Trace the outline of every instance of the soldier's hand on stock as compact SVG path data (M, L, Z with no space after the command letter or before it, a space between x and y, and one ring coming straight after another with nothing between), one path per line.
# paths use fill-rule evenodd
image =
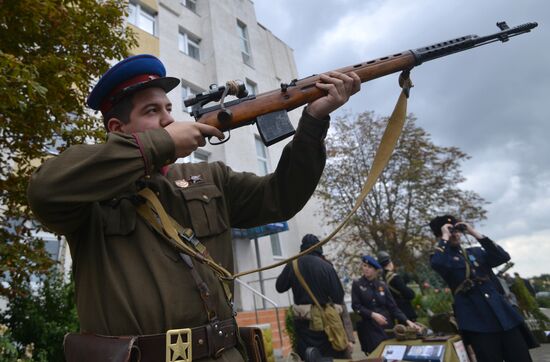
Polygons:
M324 119L332 112L347 102L350 96L358 92L361 86L361 79L353 72L346 74L333 71L331 72L320 75L320 82L316 82L316 87L327 92L326 95L308 104L307 111L312 117L319 119Z

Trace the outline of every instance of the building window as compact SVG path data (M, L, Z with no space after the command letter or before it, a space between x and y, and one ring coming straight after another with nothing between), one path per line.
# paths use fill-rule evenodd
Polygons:
M181 0L181 5L182 5L190 10L194 12L196 12L196 0Z
M255 139L256 150L257 156L258 170L259 170L258 174L261 176L265 175L269 173L267 154L267 149L266 147L260 138L256 136Z
M243 62L248 65L252 65L252 58L250 48L250 43L246 24L242 23L241 21L237 20L237 28L240 39L241 51Z
M245 84L246 90L247 90L249 95L254 95L258 94L257 85L256 83L248 79L245 80Z
M184 81L182 79L181 86L182 104L182 108L184 112L191 113L192 109L192 107L186 107L184 103L185 99L191 98L200 93L201 93L201 90L191 86Z
M60 249L61 245L59 240L55 238L44 238L45 245L44 243L44 245L45 249L51 258L52 259L56 261L59 261L61 257L60 253Z
M180 30L178 37L178 42L179 50L185 54L197 60L200 60L200 53L199 46L200 40L199 38L188 33L182 30Z
M272 251L273 256L276 257L281 257L283 256L280 242L279 235L278 233L274 234L271 234L270 236Z
M178 163L184 163L182 162L189 163L193 163L208 162L210 153L204 150L198 149L188 156L179 160L178 159Z
M156 15L139 4L130 2L128 10L128 22L150 34L155 35L155 31Z

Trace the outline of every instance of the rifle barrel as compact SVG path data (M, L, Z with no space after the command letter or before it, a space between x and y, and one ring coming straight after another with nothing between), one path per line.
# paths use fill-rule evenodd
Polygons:
M424 62L473 48L479 46L485 45L497 41L505 42L511 37L529 32L539 25L535 22L531 23L527 23L492 34L487 36L479 37L476 35L469 35L449 40L413 50L412 51L416 59L416 65L420 65Z
M355 72L363 82L401 71L408 70L424 62L497 41L505 42L511 37L529 32L539 24L533 22L520 25L509 29L505 23L497 23L498 26L505 30L486 36L469 35L424 47L406 51L377 59L341 68L335 70L342 73ZM289 111L315 100L325 95L325 92L314 86L320 79L320 75L313 75L293 82L280 88L238 101L225 103L226 108L230 110L232 117L231 122L221 122L218 118L220 106L209 107L196 121L213 126L223 131L254 123L257 116L283 110Z

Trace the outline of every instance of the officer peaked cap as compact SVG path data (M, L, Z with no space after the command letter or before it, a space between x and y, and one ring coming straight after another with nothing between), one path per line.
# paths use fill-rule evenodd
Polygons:
M441 237L442 235L441 229L443 225L447 224L451 224L453 225L457 223L457 219L454 216L450 215L444 215L442 216L438 216L431 220L429 225L431 229L436 237Z
M370 265L376 269L382 269L382 266L377 262L375 258L369 255L365 255L361 258L363 262Z
M136 91L151 87L158 87L162 89L167 93L179 84L179 79L171 77L166 77L166 70L163 64L159 59L152 55L146 54L141 54L126 58L109 69L99 80L91 92L87 100L89 107L95 110L100 110L104 116L112 109L113 105L120 101L123 97Z

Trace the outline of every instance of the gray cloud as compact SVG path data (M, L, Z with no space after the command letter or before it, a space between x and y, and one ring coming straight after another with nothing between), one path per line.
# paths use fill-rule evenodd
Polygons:
M484 35L497 32L496 21L506 20L510 26L534 21L539 23L539 27L506 43L496 43L426 63L412 71L414 86L408 109L418 117L418 124L430 132L435 143L447 146L456 146L473 157L462 166L467 180L463 187L477 192L488 201L488 218L479 229L509 248L519 273L529 275L549 272L547 254L540 251L550 248L548 220L550 216L550 169L548 159L550 152L550 118L547 104L550 93L550 2L530 0L514 1L456 1L420 0L412 2L393 0L380 1L351 0L329 1L307 0L255 0L258 21L293 48L299 73L302 77L469 34ZM381 115L389 115L398 96L397 74L363 84L363 90L346 105L347 110L355 113L372 110Z

